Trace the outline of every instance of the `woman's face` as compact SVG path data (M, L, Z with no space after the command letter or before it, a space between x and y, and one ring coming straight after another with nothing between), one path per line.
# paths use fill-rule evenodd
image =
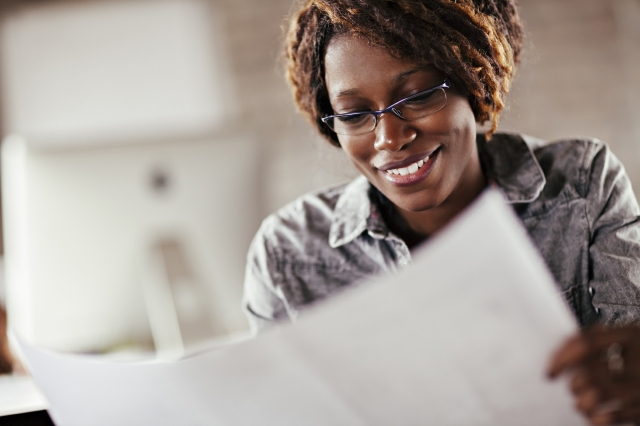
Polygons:
M477 188L477 182L481 175L476 144L476 127L474 115L467 99L453 89L446 89L447 99L446 107L434 114L414 121L406 121L389 112L380 116L375 131L355 136L338 135L341 146L352 163L371 183L399 208L411 212L425 211L465 197L470 188ZM383 48L372 46L362 38L349 35L335 37L328 45L325 58L325 75L327 87L334 114L362 111L374 111L381 110L410 95L442 84L446 76L435 68L420 66L411 61L394 58ZM417 172L412 164L426 159ZM407 173L398 175L390 170Z

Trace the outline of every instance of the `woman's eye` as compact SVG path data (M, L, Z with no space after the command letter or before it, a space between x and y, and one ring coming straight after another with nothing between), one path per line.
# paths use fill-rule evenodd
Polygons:
M437 93L437 91L432 91L415 97L407 100L404 103L407 105L423 105L429 102L435 98Z
M356 124L361 122L365 120L366 114L361 114L357 115L345 116L337 117L337 119L341 122L347 124Z

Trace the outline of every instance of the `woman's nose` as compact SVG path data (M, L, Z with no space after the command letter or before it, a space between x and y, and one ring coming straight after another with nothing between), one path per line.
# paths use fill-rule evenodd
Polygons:
M376 129L374 130L376 137L374 145L375 149L379 151L385 150L390 151L400 151L406 145L414 140L417 136L416 132L412 127L408 125L408 122L402 119L391 112L381 115L378 119L378 123Z

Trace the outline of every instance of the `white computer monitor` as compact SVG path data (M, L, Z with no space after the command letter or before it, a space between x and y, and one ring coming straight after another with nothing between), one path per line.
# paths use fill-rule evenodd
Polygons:
M240 307L246 250L260 221L259 154L255 140L251 137L237 136L155 143L94 145L54 149L32 143L21 136L13 135L5 139L2 149L2 190L4 214L7 303L10 325L14 331L37 345L68 351L95 351L130 343L142 342L153 335L156 345L175 350L176 339L186 347L211 337L247 331L247 324Z

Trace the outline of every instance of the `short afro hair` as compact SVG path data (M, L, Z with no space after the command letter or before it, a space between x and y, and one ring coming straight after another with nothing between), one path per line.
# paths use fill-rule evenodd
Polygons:
M488 139L497 129L499 116L505 105L505 96L508 92L520 57L523 41L523 30L514 0L308 0L298 5L298 11L291 18L286 41L286 71L298 109L332 143L339 146L337 135L322 122L321 118L333 114L328 95L324 75L324 57L326 46L332 37L341 34L354 34L388 50L394 57L411 60L419 64L432 64L446 74L457 89L467 95L476 121L482 124L491 119L493 125L487 133Z

